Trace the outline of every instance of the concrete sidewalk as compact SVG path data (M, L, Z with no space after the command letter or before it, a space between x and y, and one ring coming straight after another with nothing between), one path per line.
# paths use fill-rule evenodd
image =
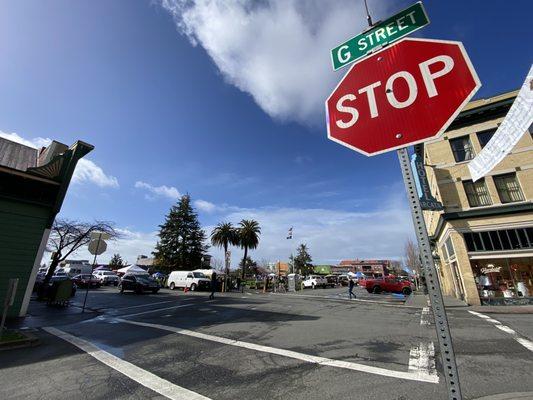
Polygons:
M533 314L533 305L513 306L468 306L465 302L450 296L444 296L444 304L447 309L454 308L463 308L466 310L470 310L482 313L495 314ZM405 305L407 306L424 308L428 306L428 296L421 294L413 294L407 298Z
M87 307L83 314L81 308L74 304L73 304L68 307L61 307L49 306L44 302L40 302L35 299L31 299L27 315L22 318L12 319L7 322L7 326L12 329L29 328L38 328L44 326L66 325L94 318L101 314Z

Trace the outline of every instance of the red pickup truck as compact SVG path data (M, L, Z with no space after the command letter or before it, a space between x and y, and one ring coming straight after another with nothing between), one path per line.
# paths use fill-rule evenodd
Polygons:
M396 278L388 277L382 277L384 278L367 279L365 283L365 289L370 293L381 293L382 291L394 293L401 293L405 295L411 294L413 290L413 285L408 280Z

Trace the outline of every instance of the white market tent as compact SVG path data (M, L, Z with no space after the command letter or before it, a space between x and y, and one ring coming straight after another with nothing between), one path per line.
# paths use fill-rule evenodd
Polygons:
M117 270L117 273L121 274L132 273L130 274L141 275L149 275L147 271L136 265L132 265Z

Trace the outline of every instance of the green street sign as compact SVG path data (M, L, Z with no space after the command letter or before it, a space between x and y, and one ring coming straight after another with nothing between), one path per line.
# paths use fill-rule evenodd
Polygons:
M421 2L417 2L408 8L385 20L377 24L361 34L350 39L333 49L331 53L333 69L336 70L353 62L363 57L372 50L393 42L429 24L429 19Z

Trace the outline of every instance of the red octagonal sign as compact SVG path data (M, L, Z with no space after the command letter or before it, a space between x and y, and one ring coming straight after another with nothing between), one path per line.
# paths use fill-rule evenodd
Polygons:
M326 101L328 137L334 141L369 156L422 142L441 135L479 88L481 84L461 42L408 38L377 52L353 65Z

